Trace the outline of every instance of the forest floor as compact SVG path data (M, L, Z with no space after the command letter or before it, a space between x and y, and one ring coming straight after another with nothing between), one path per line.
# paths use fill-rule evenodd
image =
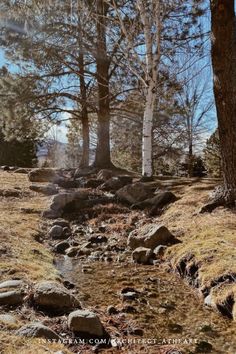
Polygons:
M107 353L152 353L159 354L210 353L236 354L235 337L235 322L205 306L199 290L207 293L212 286L216 284L213 300L218 305L223 304L236 295L235 283L236 265L236 220L234 211L218 207L212 214L198 214L199 209L207 200L209 193L219 181L211 179L172 179L150 182L174 192L179 198L176 202L169 206L160 217L150 217L142 211L132 210L121 205L95 206L83 226L94 230L101 225L106 225L106 236L112 238L120 248L125 245L131 225L135 219L144 224L148 222L163 223L182 243L169 247L161 262L155 265L136 265L131 262L129 253L120 254L109 260L91 262L87 259L81 260L60 256L55 259L47 240L38 242L43 234L41 213L49 203L49 198L30 191L27 175L0 172L0 227L1 281L12 279L23 279L30 284L43 280L60 280L61 276L76 285L76 292L82 304L98 313L107 332L125 340L120 348L103 349ZM56 330L66 321L65 315L58 318L52 318L34 310L26 304L21 307L0 309L0 313L14 314L18 320L13 324L0 321L0 333L1 353L7 354L22 353L92 353L96 348L87 346L78 348L72 345L66 347L58 343L43 343L35 339L27 339L13 335L16 329L29 322L41 321ZM132 304L133 313L124 310L125 305L119 294L124 287L130 287L139 290L140 298ZM107 308L110 304L119 310L119 314L111 316L107 314ZM70 215L70 222L75 225L77 220ZM183 279L176 273L182 273Z

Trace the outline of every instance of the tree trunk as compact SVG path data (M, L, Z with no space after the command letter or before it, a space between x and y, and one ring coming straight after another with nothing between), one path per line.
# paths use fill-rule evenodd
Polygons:
M155 92L154 87L150 86L146 89L148 90L147 94L144 114L143 123L143 133L142 138L143 136L142 149L142 175L145 177L152 177L153 173L152 158L152 145L153 123L154 108L155 102Z
M224 197L227 203L233 205L236 199L236 31L234 7L234 0L216 0L211 2L212 26L213 39L212 48L212 60L214 76L214 88L219 128L219 133L223 168L224 190Z
M87 104L87 89L85 80L84 65L84 61L83 46L81 40L79 40L79 59L80 81L81 103L81 111L82 133L82 156L79 165L80 168L84 168L89 166L89 146L90 148L89 125L88 113Z
M188 154L188 175L189 177L193 177L193 146L192 141L189 141Z
M110 61L107 54L106 39L106 18L108 6L103 0L97 0L97 32L96 65L97 72L98 94L98 117L97 140L97 144L94 165L94 167L99 168L108 168L112 166L110 152L110 112L109 77L109 71Z
M79 167L81 168L85 168L89 166L89 150L90 146L89 129L89 124L88 115L82 118L82 155L79 163Z

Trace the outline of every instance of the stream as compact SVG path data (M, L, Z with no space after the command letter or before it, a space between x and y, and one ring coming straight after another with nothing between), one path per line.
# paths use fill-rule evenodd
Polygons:
M92 309L99 314L109 334L117 339L120 347L109 349L104 349L104 352L117 352L122 351L126 353L161 353L162 348L171 345L171 350L166 352L172 354L209 353L236 354L235 323L204 306L202 300L196 290L192 289L185 281L171 271L165 264L149 265L137 265L129 261L130 257L121 261L100 261L59 256L55 261L56 267L65 280L75 284L76 293L83 307ZM135 290L138 295L133 299L125 299L121 292ZM112 305L118 310L117 314L107 315L107 308Z

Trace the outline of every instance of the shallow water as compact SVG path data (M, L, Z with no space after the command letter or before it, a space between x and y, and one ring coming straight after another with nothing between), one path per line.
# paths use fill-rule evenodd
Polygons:
M100 314L109 333L118 338L124 340L121 350L126 353L140 352L151 353L158 353L167 344L171 344L177 351L172 350L171 354L206 353L236 354L236 327L234 322L203 306L203 302L195 290L191 289L181 278L169 271L161 265L149 266L138 265L128 262L90 262L86 260L74 259L62 256L56 260L56 266L65 279L75 284L77 293L83 306L94 310ZM132 301L124 301L120 293L124 287L131 287L139 291L139 297ZM110 304L121 310L127 305L132 305L137 313L120 313L116 315L108 316L106 309ZM133 335L133 328L144 330L142 336ZM200 351L200 341L206 342L205 347ZM127 339L133 340L133 344L127 344ZM140 348L140 338L144 341ZM209 343L212 347L210 351Z

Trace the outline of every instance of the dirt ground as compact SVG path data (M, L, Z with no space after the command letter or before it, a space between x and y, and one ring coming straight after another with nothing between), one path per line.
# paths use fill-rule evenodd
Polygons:
M138 353L172 353L176 347L183 353L208 352L196 351L198 347L196 343L172 345L174 339L195 340L212 344L211 353L236 353L236 347L232 339L235 335L235 322L210 309L203 308L203 300L200 295L200 289L207 293L212 285L219 282L213 294L214 301L218 304L224 304L230 296L236 296L235 282L236 266L236 220L234 211L221 208L216 209L212 214L199 214L198 210L207 201L208 195L219 181L211 179L175 179L158 181L157 185L170 190L178 196L178 201L168 207L161 216L150 218L143 212L132 211L127 213L126 208L118 207L102 208L87 220L87 226L94 227L110 219L114 219L109 224L109 232L119 237L121 244L125 244L131 221L136 218L165 224L182 242L169 248L160 266L135 266L125 259L111 263L95 263L91 265L91 273L85 274L81 269L81 265L65 264L64 260L54 263L54 257L47 244L39 241L45 237L41 222L41 212L48 206L49 198L30 191L27 175L0 172L0 228L1 280L12 279L26 279L30 284L42 280L60 280L59 272L76 284L82 301L88 307L96 310L100 315L106 329L113 333L122 333L125 339L136 338L136 342L117 349L105 350L109 352ZM43 344L37 340L27 340L14 336L14 330L31 320L43 320L56 328L56 323L25 307L6 311L17 315L18 323L13 326L0 322L0 331L1 353L55 353L59 351L66 354L71 352L92 353L92 348L83 348L78 351L72 346L68 349L60 344ZM125 286L138 288L142 294L140 301L135 304L137 313L111 317L106 314L107 305L124 306L117 294ZM143 338L154 338L160 342L162 339L162 345L150 345L138 343L139 336L132 335L132 331L140 328L144 331ZM184 271L185 280L175 273L177 269ZM197 277L198 288L193 288L191 281ZM163 342L164 339L172 339L170 343ZM66 320L62 317L58 322ZM5 308L0 313L6 313ZM2 192L7 190L8 194Z

